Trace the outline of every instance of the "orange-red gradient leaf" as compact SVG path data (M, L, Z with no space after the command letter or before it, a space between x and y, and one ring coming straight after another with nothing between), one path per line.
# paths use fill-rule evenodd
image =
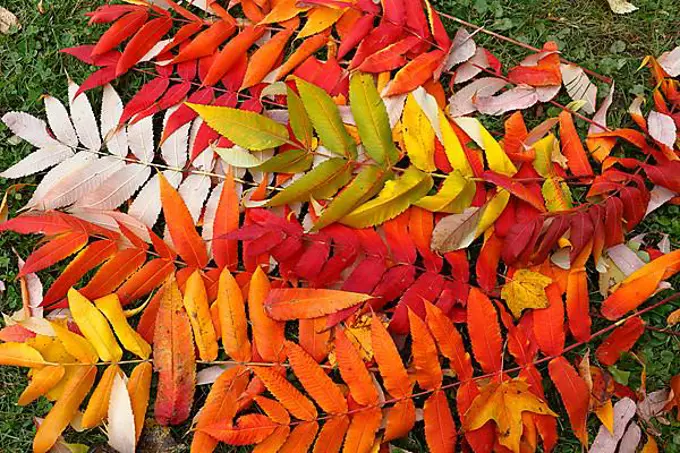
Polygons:
M427 399L424 405L423 415L425 426L425 435L427 444L430 452L435 453L453 453L455 448L456 440L456 427L448 402L446 395L443 391L437 390Z
M408 311L412 341L412 354L416 372L416 379L420 387L425 390L433 390L441 386L443 377L442 369L439 362L437 346L424 321L410 309Z
M484 372L488 373L501 371L502 365L502 338L497 316L496 308L486 295L476 288L472 287L467 304L467 319L468 327L472 348L475 358L482 368Z
M214 259L217 265L221 268L226 267L231 271L235 271L238 265L238 240L226 239L224 236L239 229L239 199L233 177L233 172L230 168L227 172L217 208L213 227L212 250Z
M359 352L347 336L342 329L337 328L335 332L335 347L334 351L343 380L348 386L353 399L358 403L365 406L377 404L379 397L371 376Z
M350 424L349 417L342 415L330 419L325 422L318 436L314 446L313 453L338 453L342 446L345 436Z
M416 421L416 409L412 399L408 398L403 400L398 401L395 405L387 410L385 434L383 440L386 442L407 436L412 429Z
M352 307L372 298L372 296L365 294L334 290L305 288L285 289L273 289L269 294L265 303L267 311L272 318L278 320L312 319L331 314Z
M375 441L375 434L381 425L382 419L382 410L378 407L374 407L355 413L352 417L351 423L347 432L343 452L369 453Z
M645 328L645 323L639 317L635 317L628 320L622 325L613 331L596 350L596 357L601 364L607 366L612 366L618 361L622 353L630 350L644 332Z
M274 369L269 367L253 367L253 371L262 381L269 392L296 418L302 420L314 420L317 416L317 412L313 403L289 383L287 379Z
M220 274L218 287L217 304L219 314L220 328L223 346L227 354L236 361L247 362L251 360L251 345L248 337L246 313L246 309L242 291L236 280L226 267Z
M247 414L238 419L236 425L229 423L220 422L201 429L210 436L229 445L243 446L248 445L257 444L263 441L273 433L277 425L266 416L259 414Z
M559 114L560 135L560 139L562 147L562 152L567 159L569 168L575 176L592 176L593 172L586 153L580 138L576 130L573 120L571 112L564 110Z
M398 351L395 344L387 330L380 320L374 315L371 324L371 336L375 359L378 365L383 381L385 387L391 396L398 398L405 398L411 395L412 391L412 387Z
M590 393L586 383L577 372L564 357L559 357L554 359L550 362L548 367L550 376L561 396L569 417L570 422L576 436L586 447L588 444L588 434L586 426L590 397Z
M451 320L437 307L429 302L425 301L426 319L429 328L437 342L440 351L449 361L458 376L459 380L464 381L470 379L473 374L473 369L470 356L466 351L464 346L463 339Z

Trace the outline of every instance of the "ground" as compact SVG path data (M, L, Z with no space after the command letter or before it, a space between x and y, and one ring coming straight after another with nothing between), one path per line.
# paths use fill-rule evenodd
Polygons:
M627 123L625 108L636 95L650 92L648 73L637 69L644 55L657 55L680 44L680 0L632 0L640 9L629 16L616 16L610 12L605 0L433 0L435 8L537 47L549 40L556 41L565 57L601 74L615 79L617 92L609 120L614 127ZM2 0L2 6L14 12L23 26L8 36L0 35L0 115L12 110L28 111L39 116L43 115L41 95L49 93L62 99L66 98L65 72L79 82L92 70L57 52L62 48L92 42L101 32L100 28L88 27L84 13L103 3L103 0ZM22 409L15 404L25 384L25 373L2 366L0 376L0 452L23 452L29 450L33 434L32 416L44 416L49 406L45 399ZM680 371L680 337L676 334L648 331L635 349L639 358L647 362L648 387L653 390L661 386ZM24 257L35 247L35 240L5 233L0 238L0 278L8 288L0 297L0 312L9 313L20 307L19 289L15 281L17 265L14 249ZM644 221L637 231L658 234L662 232L670 234L673 249L680 247L680 207L664 207ZM506 65L515 63L526 52L518 47L480 34L474 38L497 55ZM9 130L0 125L0 168L6 168L30 151L28 145L11 145ZM662 427L661 451L680 452L680 431L677 425ZM639 383L640 365L630 357L618 364L619 379L626 380L628 371L633 388ZM570 430L565 417L560 420L562 438L557 452L582 451ZM644 319L652 326L665 328L665 316L676 306L663 308ZM90 445L103 438L99 432L68 436L72 440L85 440ZM422 451L422 436L417 433L403 446L412 451ZM13 211L24 203L28 194L26 190L9 198ZM122 79L116 87L124 94L130 91L131 80ZM455 32L457 25L449 20L443 19L450 31ZM0 179L0 194L12 183ZM47 272L40 276L46 284L55 276ZM591 435L596 432L597 422L591 417ZM559 401L551 398L550 407L561 408ZM601 84L601 97L608 88Z

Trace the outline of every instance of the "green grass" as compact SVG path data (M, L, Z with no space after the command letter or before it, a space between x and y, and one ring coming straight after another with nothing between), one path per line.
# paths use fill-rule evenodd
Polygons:
M605 0L433 0L435 7L445 12L538 47L548 40L555 40L566 58L616 80L617 92L609 118L610 124L617 126L627 123L626 107L637 94L651 94L648 71L636 71L644 55L657 55L680 44L680 0L632 0L641 10L627 16L616 16L609 11ZM104 2L91 0L4 0L1 5L18 15L22 28L0 38L0 114L13 110L26 111L44 117L41 96L47 93L66 99L65 73L80 82L92 69L58 53L61 48L94 42L102 28L87 27L83 14ZM29 450L33 434L32 417L44 415L50 406L45 399L21 409L15 403L26 382L24 371L2 367L0 371L0 452L21 452ZM680 342L677 336L648 331L634 350L647 363L648 387L652 390L663 387L671 376L680 372ZM4 233L0 238L0 280L6 282L8 289L0 298L0 312L9 313L22 306L16 281L16 259L12 247L24 257L35 247L35 239ZM670 234L674 249L680 246L680 207L665 207L648 218L637 231L655 234L662 232ZM496 54L506 66L511 66L528 52L480 33L474 39ZM6 168L31 151L28 144L12 145L9 130L0 125L0 168ZM673 426L660 426L663 436L660 446L662 451L680 452L680 431L676 422ZM564 417L560 418L561 442L557 450L561 452L581 451ZM639 384L641 366L631 358L626 358L617 365L621 371L629 372L632 386ZM645 317L646 321L655 327L665 327L665 316L676 307L666 307ZM91 433L67 436L70 440L83 441L91 445L104 439L98 430ZM400 443L411 451L423 451L422 432ZM29 189L10 197L12 214L26 201ZM132 92L126 84L131 80L125 80L117 86L125 96ZM54 271L40 274L47 285L56 275ZM562 408L553 391L549 403L554 408ZM598 423L593 416L590 420L591 436L597 431ZM458 26L445 18L444 23L453 34ZM180 429L174 432L180 444L187 440ZM12 182L0 179L0 191L4 191ZM557 114L556 109L549 107L540 114ZM599 83L601 99L609 88ZM500 121L489 119L484 123L500 127ZM27 178L27 182L36 182L36 178ZM39 3L45 12L39 13ZM586 123L578 123L582 130Z

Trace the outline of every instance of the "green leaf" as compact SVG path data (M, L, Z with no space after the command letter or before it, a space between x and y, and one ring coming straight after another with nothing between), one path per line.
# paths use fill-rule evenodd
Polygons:
M312 146L313 132L313 127L309 117L300 98L290 86L287 86L287 103L289 114L289 122L292 129L297 140L303 144L307 150L310 150Z
M428 192L433 184L431 175L411 166L396 180L386 182L385 186L376 198L362 205L340 220L344 224L356 228L365 228L381 224L386 221L395 217L403 212L414 202L418 200Z
M268 206L277 206L305 200L311 196L317 198L328 197L335 193L348 180L351 170L348 160L340 158L333 158L323 162L279 193L270 200ZM343 182L340 186L333 184L333 180L344 173L348 175L346 179L340 178ZM335 191L333 191L327 187L335 187ZM328 195L328 191L332 191L331 195Z
M376 162L382 165L390 166L398 161L399 154L394 144L387 111L374 83L373 76L369 74L355 73L350 79L350 105L362 142L367 154Z
M353 209L374 196L382 189L385 181L393 176L391 169L385 169L372 165L368 165L363 168L349 185L333 199L333 200L324 210L312 229L312 231L316 231L337 221L353 210Z
M312 123L320 138L323 145L332 152L345 158L352 159L356 158L357 154L356 146L353 140L346 130L338 109L332 98L321 88L300 79L296 79L296 83L298 88L305 108L310 118Z
M237 145L250 150L259 151L276 147L289 142L289 135L286 127L261 114L227 107L211 106L187 103L185 104L192 109L213 129L230 140Z
M276 155L259 165L256 170L269 173L298 173L306 171L310 168L313 162L313 155L303 150L289 150Z
M413 204L432 212L442 212L451 214L456 213L461 213L470 206L476 192L476 186L474 182L462 176L460 172L456 170L447 176L438 192L434 195L426 196Z

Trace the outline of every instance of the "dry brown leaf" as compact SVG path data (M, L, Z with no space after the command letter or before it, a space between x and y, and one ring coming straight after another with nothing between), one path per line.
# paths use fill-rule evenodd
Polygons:
M9 34L13 27L17 29L22 28L17 18L13 13L6 9L0 6L0 33L5 34Z

